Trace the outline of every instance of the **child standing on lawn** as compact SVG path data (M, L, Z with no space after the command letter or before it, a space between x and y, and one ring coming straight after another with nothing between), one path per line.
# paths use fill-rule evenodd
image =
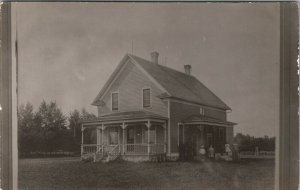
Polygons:
M201 144L199 152L201 161L204 161L205 159L206 151L203 144L202 146Z

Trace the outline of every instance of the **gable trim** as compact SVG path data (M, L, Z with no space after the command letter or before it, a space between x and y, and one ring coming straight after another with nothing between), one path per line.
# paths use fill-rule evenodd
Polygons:
M127 53L118 65L114 72L111 75L103 87L94 100L91 105L99 106L97 104L97 100L98 100L104 97L107 93L110 88L124 69L129 62L129 58L131 60L131 64L132 63L144 74L150 79L150 81L154 83L162 92L166 92L169 96L170 93L157 81L145 70L128 54Z
M116 80L120 74L121 74L125 67L128 63L128 55L125 55L118 65L117 67L114 71L110 76L109 78L94 100L91 105L93 105L97 106L97 100L101 99L104 95L105 96L112 85Z

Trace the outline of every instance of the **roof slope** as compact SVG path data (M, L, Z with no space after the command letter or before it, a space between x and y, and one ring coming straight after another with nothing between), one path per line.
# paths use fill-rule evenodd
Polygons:
M181 121L183 123L193 123L202 122L215 123L231 125L235 125L237 124L229 121L226 121L215 118L210 117L203 115L192 115L188 117Z
M140 111L131 111L112 113L108 114L98 117L94 119L83 120L82 122L88 123L86 122L104 121L120 121L124 120L143 119L148 118L155 119L159 119L166 120L167 118L151 112L143 110L138 110Z
M167 90L171 97L176 98L183 100L200 104L228 110L231 109L227 105L195 77L175 70L158 64L155 64L149 61L133 55L129 54L128 56L130 57L146 71L150 75L161 85Z

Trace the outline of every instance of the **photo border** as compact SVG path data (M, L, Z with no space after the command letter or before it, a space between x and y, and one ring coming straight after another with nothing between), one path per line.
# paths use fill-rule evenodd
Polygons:
M276 157L275 180L275 189L283 190L290 189L298 189L299 179L299 118L298 114L299 102L298 88L299 84L298 69L298 43L299 39L298 24L299 17L298 12L298 3L294 1L290 2L280 2L280 117L280 126L276 136ZM0 110L1 146L1 187L4 189L17 189L18 181L18 164L17 141L17 117L16 113L17 105L16 100L17 94L16 87L17 66L13 56L13 52L11 28L12 27L11 18L11 13L12 3L7 1L2 4L1 9L1 37L2 41L0 67L0 102L2 110ZM152 3L157 1L148 1Z

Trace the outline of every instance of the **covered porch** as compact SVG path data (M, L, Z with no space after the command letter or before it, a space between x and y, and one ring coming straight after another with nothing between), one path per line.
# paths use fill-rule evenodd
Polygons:
M166 154L166 129L166 118L147 112L123 112L125 113L112 114L100 117L100 118L94 121L86 121L82 123L82 136L81 155L109 155L117 157L118 156L148 156L162 154Z
M187 144L191 145L194 157L199 155L200 146L204 146L207 152L211 145L214 149L215 153L221 153L221 154L225 152L225 144L230 144L233 140L233 129L234 123L228 121L224 121L217 119L201 115L192 116L184 120L178 124L178 146L182 145Z

